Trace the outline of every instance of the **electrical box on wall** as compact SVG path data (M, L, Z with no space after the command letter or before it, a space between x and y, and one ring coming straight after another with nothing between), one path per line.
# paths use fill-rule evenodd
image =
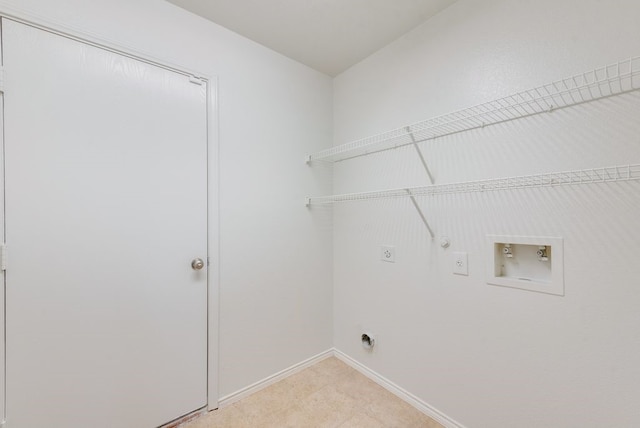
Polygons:
M563 256L563 239L556 237L533 237L519 236L489 235L487 249L487 283L489 284L522 289L557 295L564 295Z

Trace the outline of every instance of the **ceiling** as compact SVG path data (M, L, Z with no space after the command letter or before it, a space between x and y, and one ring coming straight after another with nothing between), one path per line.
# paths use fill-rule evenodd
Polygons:
M456 1L452 0L166 0L174 4L212 21L295 60L331 76L337 75L399 37Z

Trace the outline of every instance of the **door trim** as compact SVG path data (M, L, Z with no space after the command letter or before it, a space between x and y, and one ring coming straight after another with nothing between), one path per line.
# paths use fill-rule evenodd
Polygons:
M0 0L0 17L9 19L99 48L187 76L200 78L207 86L207 241L208 253L207 290L207 410L218 409L219 391L219 284L220 280L219 247L219 117L218 90L218 79L214 74L198 72L185 67L160 59L131 47L56 21L22 8L16 7L5 0ZM0 387L0 421L4 422L6 409L4 375ZM4 190L4 158L0 150L1 160L0 181ZM6 364L3 351L0 369L6 373ZM3 315L0 319L0 328L4 331L6 322ZM4 313L5 303L3 298L0 314Z
M219 154L219 116L218 93L218 77L211 76L207 81L207 116L208 164L207 171L208 183L207 187L208 213L207 220L208 258L207 283L208 297L207 314L208 326L207 330L208 338L208 354L207 377L208 387L207 392L208 410L217 410L219 403L219 306L220 266L219 186L219 165L220 161Z

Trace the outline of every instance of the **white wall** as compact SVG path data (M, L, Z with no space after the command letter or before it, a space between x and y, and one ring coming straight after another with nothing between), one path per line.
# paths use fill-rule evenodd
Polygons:
M468 427L629 427L638 425L640 389L640 293L638 289L640 241L640 182L628 182L557 188L439 196L419 200L437 236L448 236L453 244L446 250L432 241L408 199L337 204L334 209L334 346ZM640 3L634 0L601 1L597 0L461 0L429 21L334 79L334 143L339 144L503 96L635 55L640 55ZM420 144L438 183L640 162L640 93L633 93ZM486 285L484 271L486 234L557 236L564 237L565 297ZM426 176L412 146L339 163L335 167L334 194L427 184ZM469 252L469 277L451 275L451 251ZM378 334L378 342L372 354L362 349L359 338L362 327ZM396 264L379 262L380 244L396 245Z
M361 202L334 208L334 340L337 347L460 422L471 427L502 427L633 426L640 416L636 403L640 393L639 294L637 290L640 192L638 182L440 197L421 202L437 235L449 235L453 246L446 251L431 241L409 201ZM221 189L220 392L222 397L330 347L332 331L330 210L306 210L300 205L304 196L332 193L327 168L304 166L304 155L328 146L332 132L331 79L162 1L152 0L2 0L0 10L7 5L82 29L170 62L219 76ZM462 0L411 33L339 76L334 82L334 141L338 144L514 92L639 53L640 31L635 20L640 10L638 1L555 0ZM438 183L640 161L639 94L632 94L422 144ZM486 233L563 236L565 240L565 298L485 285L483 244ZM357 191L425 183L425 176L411 148L344 162L335 167L333 192ZM450 252L469 251L470 277L451 275ZM362 350L358 339L362 326L378 334L378 344L371 355ZM379 244L397 245L397 264L379 263Z
M303 161L306 154L331 145L332 128L331 79L323 75L172 5L160 0L19 0L0 2L0 11L12 8L87 32L168 62L207 73L219 78L220 159L220 397L225 396L329 348L332 344L331 247L328 219L314 217L303 207L304 197L310 193L331 193L327 172L310 171Z

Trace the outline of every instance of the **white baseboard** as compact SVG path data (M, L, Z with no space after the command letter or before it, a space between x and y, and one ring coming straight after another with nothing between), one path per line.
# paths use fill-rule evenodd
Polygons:
M219 408L225 407L234 403L279 381L319 362L329 357L334 356L364 375L431 418L448 428L465 428L464 426L402 388L357 361L344 353L334 348L332 348L319 354L287 368L264 379L226 396L219 399Z
M219 408L221 408L232 404L242 399L279 381L319 362L334 355L334 349L330 349L323 352L272 375L242 389L219 399Z
M392 393L413 406L420 411L438 422L448 428L465 428L464 426L433 407L389 380L380 375L337 349L333 349L333 353L336 357Z

